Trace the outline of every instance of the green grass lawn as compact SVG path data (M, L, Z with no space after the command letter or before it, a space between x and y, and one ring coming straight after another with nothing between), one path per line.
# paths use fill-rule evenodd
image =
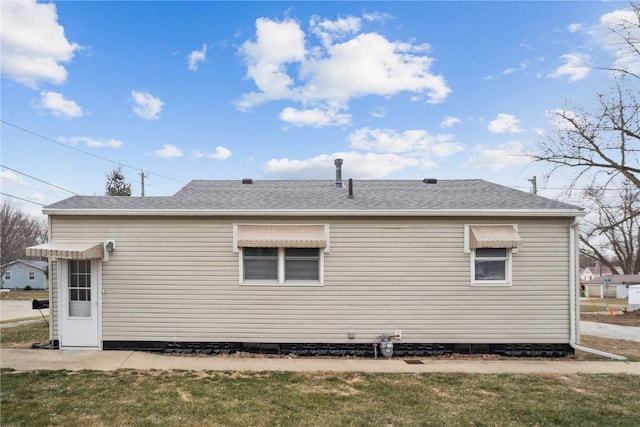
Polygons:
M640 394L636 376L596 375L542 376L534 375L404 374L319 373L315 374L281 373L118 371L108 373L91 371L72 372L60 371L20 372L2 371L1 376L1 426L100 426L104 425L215 426L525 426L637 426L640 412Z
M49 332L47 323L43 320L38 322L12 327L7 327L0 329L0 347L5 348L14 348L19 347L24 348L28 348L35 343L44 343L48 341Z

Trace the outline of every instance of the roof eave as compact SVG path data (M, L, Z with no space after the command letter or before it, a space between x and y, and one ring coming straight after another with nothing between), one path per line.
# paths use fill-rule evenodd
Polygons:
M343 216L347 217L360 216L382 217L387 216L424 217L449 216L459 217L472 216L491 216L514 217L530 216L537 217L576 217L585 216L585 211L578 209L447 209L393 210L342 210L338 209L314 210L225 210L203 209L65 209L45 208L42 213L52 216L223 216L227 217L260 216L304 217L311 216Z

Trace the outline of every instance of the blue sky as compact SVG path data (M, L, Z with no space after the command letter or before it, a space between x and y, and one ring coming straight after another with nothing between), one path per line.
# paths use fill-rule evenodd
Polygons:
M608 75L595 67L608 67L623 59L617 58L606 25L629 14L629 3L625 2L42 2L2 1L1 192L46 205L74 194L104 195L105 175L120 163L135 196L140 195L140 170L147 172L145 195L171 195L192 179L333 179L335 157L344 158L344 178L365 179L479 178L529 191L531 176L538 176L541 194L555 197L569 179L560 175L544 183L545 165L533 164L526 155L533 141L548 135L554 125L548 112L564 107L593 105L596 93L609 89ZM12 198L20 207L37 213L42 207Z

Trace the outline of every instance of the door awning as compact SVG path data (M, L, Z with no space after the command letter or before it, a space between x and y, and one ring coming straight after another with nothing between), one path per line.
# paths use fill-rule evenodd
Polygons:
M67 259L102 259L104 256L104 242L50 242L40 245L26 248L26 255L33 257L51 257Z
M276 247L299 248L326 248L328 239L325 226L321 224L317 225L287 225L281 224L271 225L237 224L236 247Z
M515 226L511 225L496 225L486 226L471 226L469 231L470 241L470 249L483 248L517 248L521 243L521 238L517 232Z

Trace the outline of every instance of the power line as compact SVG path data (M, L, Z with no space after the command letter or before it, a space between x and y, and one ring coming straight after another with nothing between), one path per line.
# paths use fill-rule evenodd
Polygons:
M142 169L140 168L129 165L101 156L83 150L63 143L38 133L14 124L4 120L0 120L1 123L30 134L36 136L45 140L92 157L131 169L138 171ZM171 180L178 182L184 183L184 181L179 179L148 171L148 173L155 176L166 179Z
M37 178L27 174L14 169L1 164L0 163L0 167L4 168L22 175L40 182L59 189L70 193L76 195L80 195L72 191L57 185Z
M0 194L5 196L20 200L38 205L43 207L47 205L37 202L27 199L15 196L2 192L0 192Z

